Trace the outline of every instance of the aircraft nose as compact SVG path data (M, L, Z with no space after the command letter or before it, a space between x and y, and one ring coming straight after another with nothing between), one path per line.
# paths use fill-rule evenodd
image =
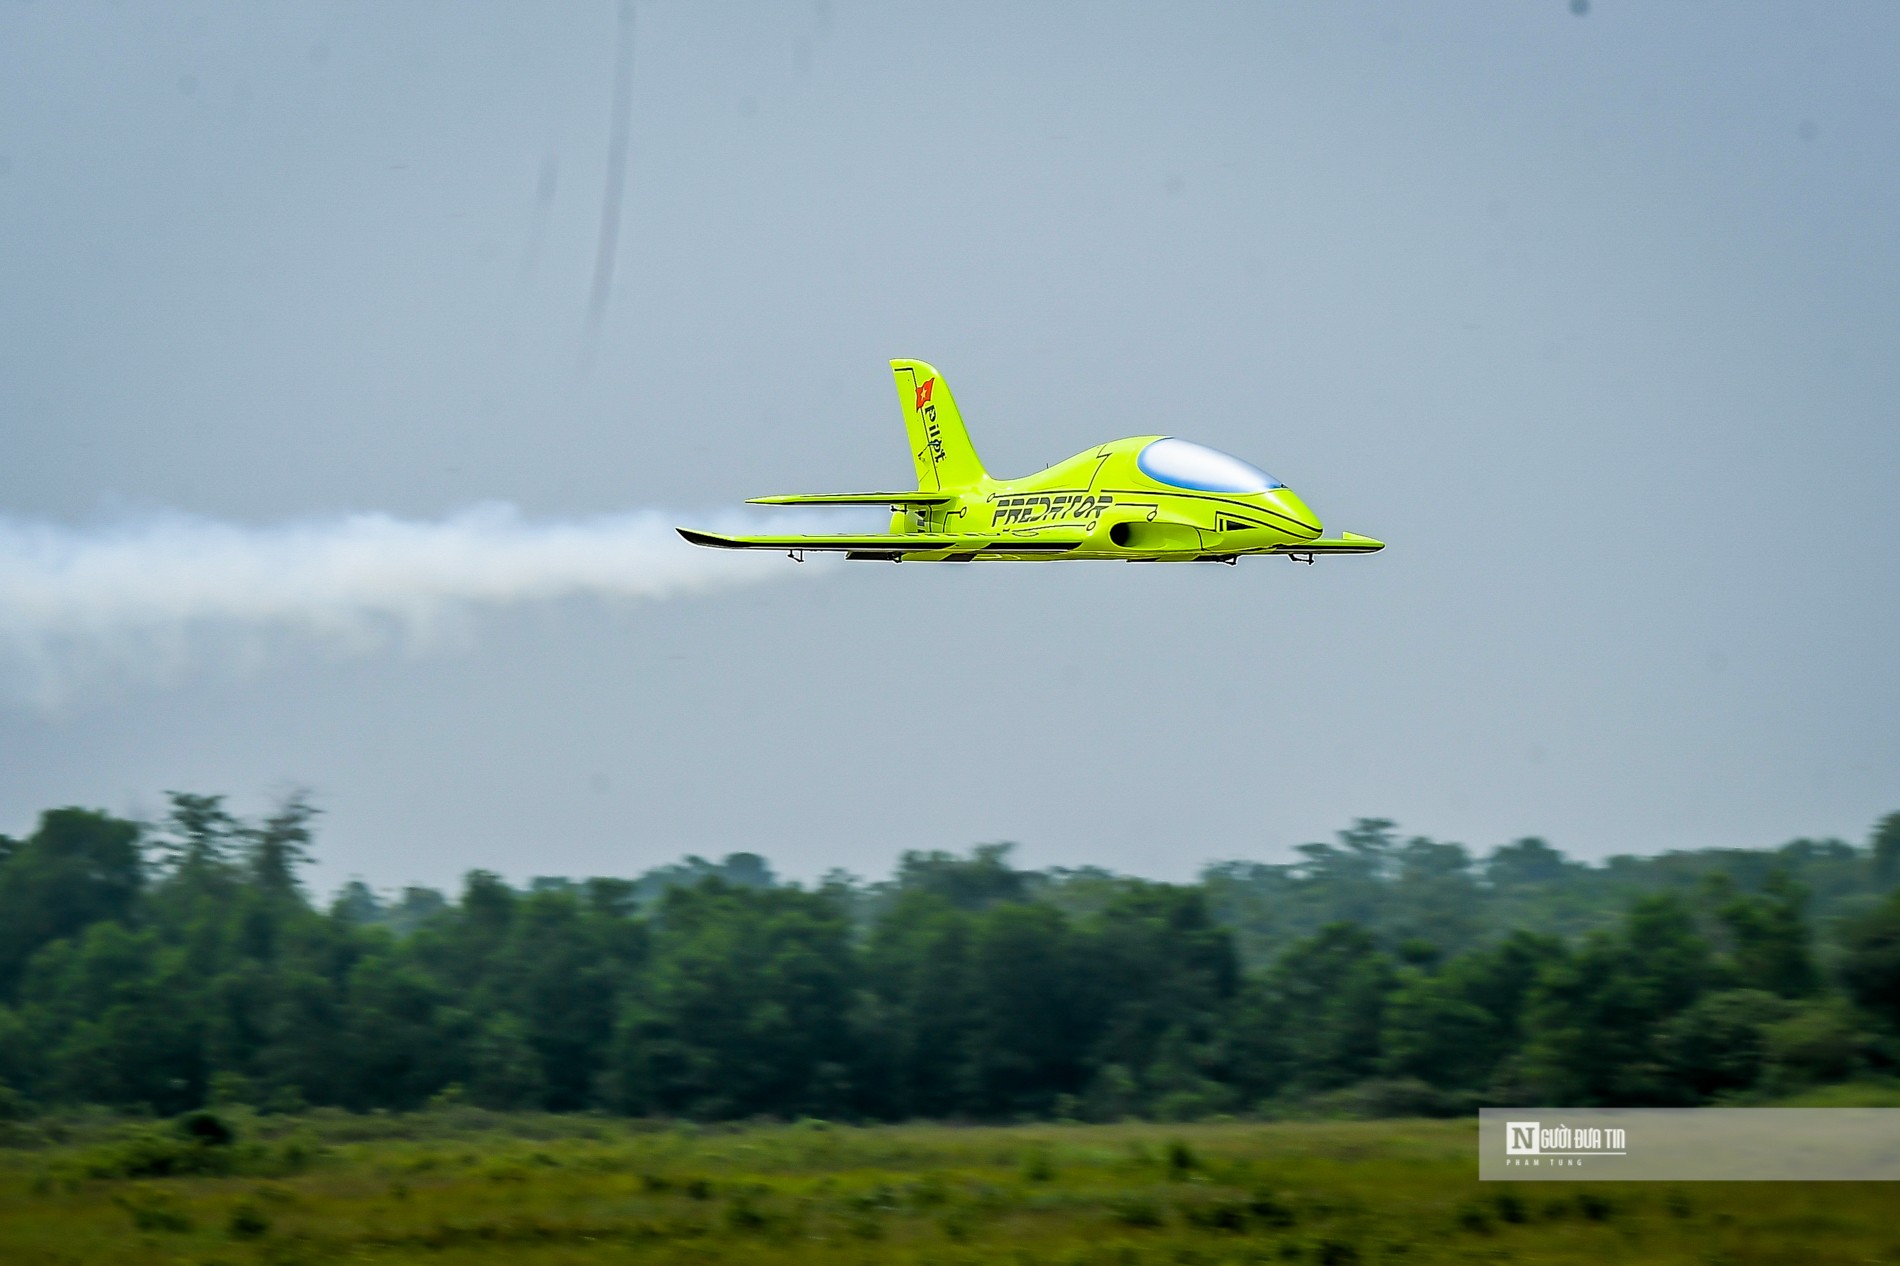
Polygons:
M1322 526L1318 517L1292 489L1280 488L1267 494L1266 499L1271 509L1280 517L1289 531L1306 539L1313 539L1321 536Z

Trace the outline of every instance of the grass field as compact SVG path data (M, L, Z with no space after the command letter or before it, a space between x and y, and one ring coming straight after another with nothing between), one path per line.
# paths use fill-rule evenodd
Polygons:
M1540 1262L1751 1263L1900 1262L1900 1192L1879 1184L1480 1184L1477 1179L1472 1121L983 1127L790 1125L675 1127L588 1117L502 1116L455 1108L408 1116L225 1116L237 1137L224 1143L188 1142L176 1126L85 1119L16 1130L0 1154L0 1263L17 1266L147 1263L493 1262L824 1263L1219 1263Z

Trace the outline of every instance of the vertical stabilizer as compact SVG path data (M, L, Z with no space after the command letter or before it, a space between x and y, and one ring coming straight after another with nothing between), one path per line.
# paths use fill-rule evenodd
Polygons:
M951 490L975 486L985 478L985 472L972 445L951 392L936 369L920 360L891 360L920 490Z

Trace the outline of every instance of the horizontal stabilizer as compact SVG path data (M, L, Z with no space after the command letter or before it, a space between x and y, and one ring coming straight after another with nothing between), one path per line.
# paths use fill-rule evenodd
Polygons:
M1298 555L1337 554L1356 554L1377 552L1385 547L1382 541L1353 533L1346 532L1335 538L1324 537L1275 547L1274 552Z
M881 550L888 552L923 552L949 550L967 542L967 537L919 534L902 536L887 534L778 535L730 536L681 527L677 529L684 539L695 545L732 549L750 549L832 551Z
M929 506L947 504L956 499L956 494L936 492L907 491L824 494L793 494L768 496L749 499L748 504L783 506L809 505L816 506L837 506L850 505Z
M1046 537L1014 539L933 534L885 534L730 536L681 527L676 529L685 540L695 545L729 549L773 550L783 552L841 552L856 558L888 558L910 554L948 554L968 557L1067 553L1082 544L1081 538L1053 539Z

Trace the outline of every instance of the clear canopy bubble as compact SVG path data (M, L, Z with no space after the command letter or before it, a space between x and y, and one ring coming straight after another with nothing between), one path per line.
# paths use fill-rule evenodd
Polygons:
M1261 493L1286 486L1266 472L1230 455L1182 439L1162 438L1149 443L1137 456L1137 465L1144 474L1158 482L1176 487L1203 491L1237 493Z

